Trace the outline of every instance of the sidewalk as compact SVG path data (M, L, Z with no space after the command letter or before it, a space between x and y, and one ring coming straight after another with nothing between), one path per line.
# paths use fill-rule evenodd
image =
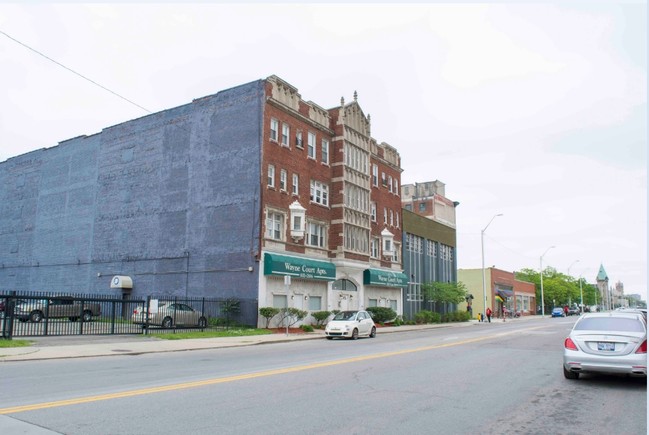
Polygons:
M0 348L0 362L55 359L121 355L135 355L151 353L171 352L246 346L302 340L319 339L324 339L324 330L316 330L312 333L286 334L281 333L252 336L173 340L161 339L150 335L86 336L42 337L30 337L24 338L36 343L32 347ZM472 320L468 322L420 325L404 325L396 327L378 327L377 335L389 333L440 328L481 326L502 324L505 322L492 320L492 324L485 322L481 323L476 320ZM516 322L529 318L507 319L507 322ZM532 318L537 316L528 316Z

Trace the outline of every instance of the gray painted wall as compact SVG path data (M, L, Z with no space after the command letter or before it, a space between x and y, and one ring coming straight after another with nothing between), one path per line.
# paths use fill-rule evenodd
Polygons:
M121 295L120 291L109 288L112 275L130 275L134 282L133 296L160 295L257 298L257 263L255 259L259 245L260 219L259 191L260 181L261 137L264 101L264 81L257 81L196 100L189 104L110 127L93 136L70 139L56 146L12 158L0 164L0 291L20 290L85 292Z

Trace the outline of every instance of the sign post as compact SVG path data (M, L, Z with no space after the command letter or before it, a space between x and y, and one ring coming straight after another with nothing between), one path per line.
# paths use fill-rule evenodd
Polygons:
M286 293L286 309L285 313L286 331L286 336L290 335L289 334L289 326L288 311L288 307L289 293L291 281L291 276L289 275L285 275L284 277L284 281Z

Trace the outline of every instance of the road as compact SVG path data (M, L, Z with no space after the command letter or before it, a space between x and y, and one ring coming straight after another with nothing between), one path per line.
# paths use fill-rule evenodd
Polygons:
M544 319L479 325L378 335L376 339L344 340L314 340L258 346L160 354L12 363L2 364L0 406L0 433L131 434L189 433L194 434L325 434L334 433L357 434L409 433L426 434L551 434L647 433L646 379L583 375L578 381L564 380L561 369L562 343L575 319Z

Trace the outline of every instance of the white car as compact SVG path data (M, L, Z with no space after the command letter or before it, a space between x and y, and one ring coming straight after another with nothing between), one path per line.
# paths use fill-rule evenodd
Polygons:
M374 338L376 335L376 327L369 312L361 310L362 311L343 311L336 314L327 324L325 330L326 339L332 339L335 337L341 337L355 339L359 337L367 337Z
M567 379L578 379L581 373L592 373L621 374L647 377L647 339L646 320L641 313L616 311L605 313L585 313L576 322L570 334L564 341L563 369L564 375Z

